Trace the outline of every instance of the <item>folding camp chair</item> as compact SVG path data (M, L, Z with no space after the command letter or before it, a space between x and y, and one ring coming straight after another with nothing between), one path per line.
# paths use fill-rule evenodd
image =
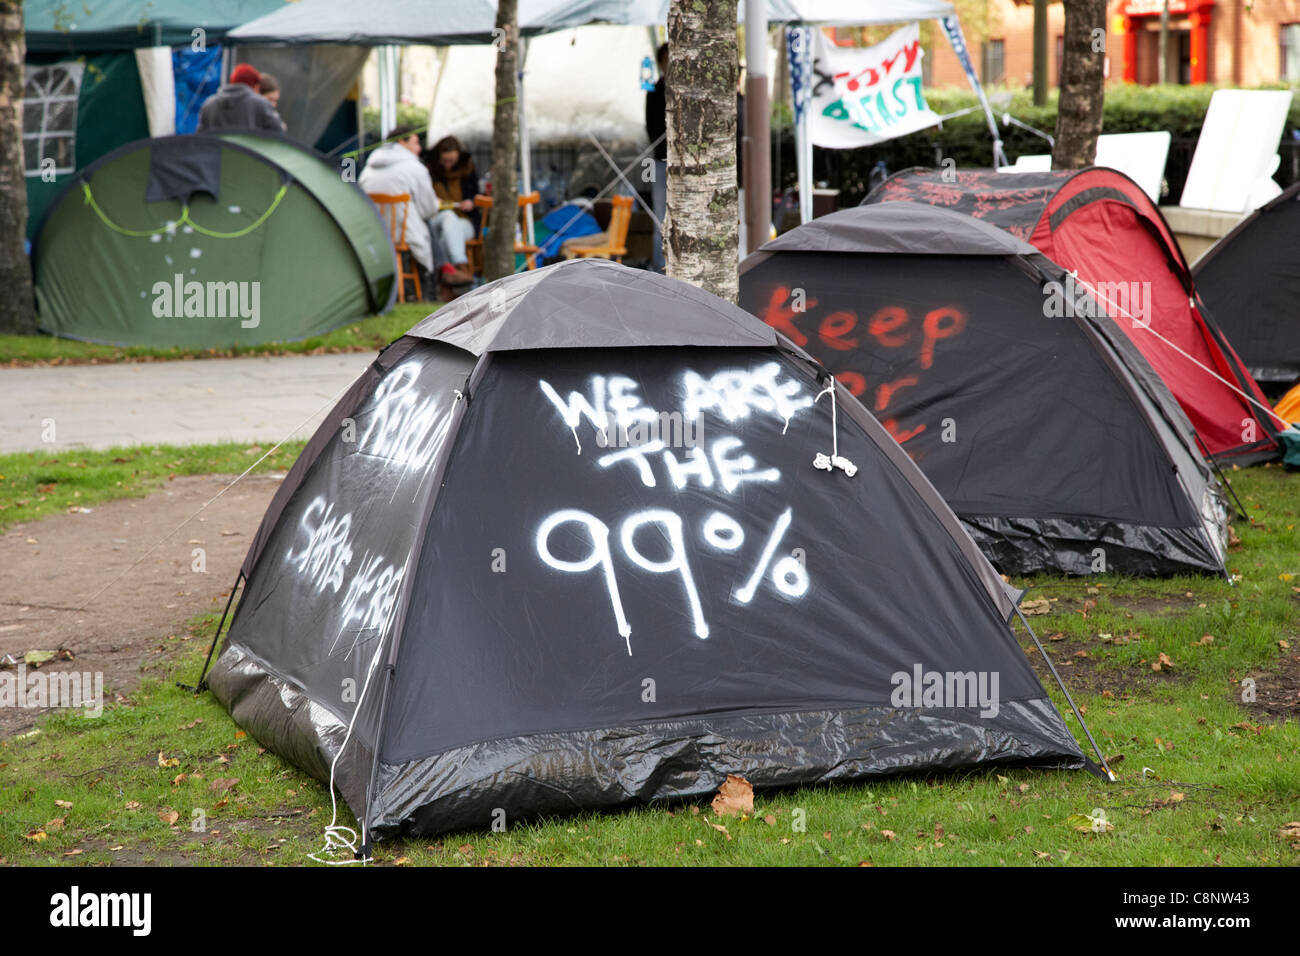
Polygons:
M409 193L399 194L368 193L369 198L377 205L381 216L388 225L392 242L398 257L398 301L404 303L406 299L406 279L411 279L414 285L415 298L418 302L423 296L417 265L405 238L407 218L411 198ZM403 252L409 256L410 266L409 272L403 265ZM400 207L400 225L398 221L398 211Z
M610 199L612 211L608 228L604 232L575 238L565 241L561 247L561 252L566 259L581 258L605 258L620 263L623 256L627 254L626 243L631 217L631 210L634 198L630 196L614 196Z
M481 210L479 236L466 242L467 254L470 270L476 277L482 274L484 267L483 243L488 221L488 213L494 205L493 197L484 195L476 195L474 199L475 206ZM528 270L535 270L539 249L537 245L517 241L514 246L515 255L524 255ZM540 202L540 193L535 191L518 197L517 202L522 226L525 209Z

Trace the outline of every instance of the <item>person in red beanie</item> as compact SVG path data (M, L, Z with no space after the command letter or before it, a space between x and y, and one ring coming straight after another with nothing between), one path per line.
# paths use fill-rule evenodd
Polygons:
M238 64L230 75L230 82L220 87L217 93L208 99L201 108L198 128L200 132L223 129L251 129L282 133L287 129L273 105L257 92L261 81L260 73L249 64Z

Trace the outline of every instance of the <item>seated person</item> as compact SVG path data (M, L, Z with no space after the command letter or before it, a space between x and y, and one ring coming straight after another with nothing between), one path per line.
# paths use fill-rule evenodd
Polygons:
M584 195L570 200L547 213L537 224L537 241L539 246L538 265L545 264L546 260L561 256L561 246L569 240L601 232L601 228L593 213L592 197L598 193L594 187L585 191Z
M359 184L366 193L407 194L411 197L405 223L405 240L415 261L426 277L433 274L433 257L430 230L426 221L438 215L438 202L428 171L420 161L420 136L412 126L399 126L391 134L390 141L372 152L359 178ZM432 291L426 278L422 278L422 291L429 298Z
M469 267L466 242L476 236L479 216L473 200L480 190L479 180L471 157L456 136L447 136L438 141L431 151L430 171L438 203L438 211L432 220L431 225L450 261L441 267L440 279L448 286L463 285L472 281L472 273Z

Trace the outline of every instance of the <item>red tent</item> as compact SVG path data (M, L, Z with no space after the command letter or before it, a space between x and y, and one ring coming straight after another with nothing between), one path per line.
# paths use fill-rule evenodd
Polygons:
M1279 450L1274 435L1283 424L1272 418L1262 392L1196 295L1190 268L1163 216L1138 185L1116 170L1094 167L1076 171L1005 174L989 170L931 170L918 167L898 172L875 189L862 204L901 200L947 207L987 221L1028 242L1071 273L1078 284L1077 296L1071 280L1063 287L1045 288L1045 309L1087 308L1091 296L1107 309L1147 358L1185 410L1209 455L1244 463L1275 457Z

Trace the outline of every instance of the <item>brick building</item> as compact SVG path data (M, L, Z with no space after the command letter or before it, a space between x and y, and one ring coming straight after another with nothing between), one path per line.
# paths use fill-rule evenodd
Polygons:
M1201 83L1247 87L1280 82L1300 83L1300 0L1169 0L1169 24L1166 54L1166 83ZM1027 0L987 0L982 23L964 25L980 76L986 85L1029 86L1032 79L1032 40L1033 4ZM1107 82L1157 83L1158 79L1160 14L1164 0L1113 0L1107 8ZM932 86L965 86L964 73L937 28L928 64ZM1049 4L1048 47L1048 77L1053 88L1057 85L1062 54L1064 14L1060 2ZM976 20L968 12L965 21Z

